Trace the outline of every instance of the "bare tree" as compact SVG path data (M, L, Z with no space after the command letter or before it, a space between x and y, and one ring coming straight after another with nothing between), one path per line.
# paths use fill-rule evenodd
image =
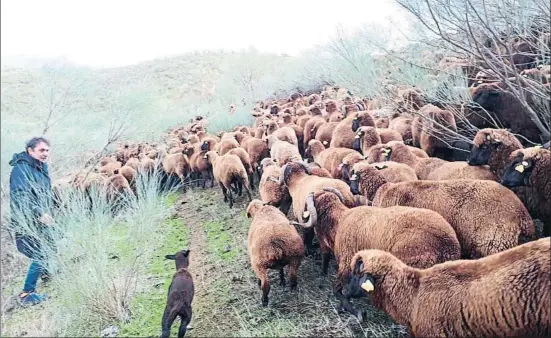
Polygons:
M536 125L544 139L549 139L549 118L550 114L549 93L543 82L521 76L522 71L549 60L550 3L544 0L395 0L399 5L412 15L416 21L422 25L423 29L415 31L416 41L432 48L437 47L449 55L454 55L469 61L477 71L488 70L519 100L528 116ZM442 43L436 44L436 36Z
M41 129L42 135L47 135L55 125L70 115L81 113L74 110L78 105L74 103L84 99L86 90L87 80L85 72L81 69L74 68L65 60L57 60L46 64L38 70L26 69L23 82L28 85L28 97L19 90L10 97L9 97L11 104L23 104L26 108L30 107L30 111L26 110L17 112L20 114L31 115L34 119L42 124Z

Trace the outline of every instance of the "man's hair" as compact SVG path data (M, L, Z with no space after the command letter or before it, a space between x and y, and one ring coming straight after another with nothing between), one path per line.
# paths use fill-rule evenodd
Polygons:
M46 138L42 137L33 137L33 138L26 142L26 148L24 149L28 149L29 147L34 150L37 146L40 143L44 143L50 146L50 143Z

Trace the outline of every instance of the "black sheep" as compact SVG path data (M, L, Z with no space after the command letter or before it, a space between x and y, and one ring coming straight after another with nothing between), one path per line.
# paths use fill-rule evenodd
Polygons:
M162 333L161 338L169 338L172 325L176 317L180 316L181 322L178 333L178 338L184 337L187 327L191 320L192 316L192 302L194 294L194 285L192 276L187 269L189 265L189 249L184 249L173 255L166 255L165 258L176 261L176 272L173 276L173 278L168 290L167 301L162 320Z

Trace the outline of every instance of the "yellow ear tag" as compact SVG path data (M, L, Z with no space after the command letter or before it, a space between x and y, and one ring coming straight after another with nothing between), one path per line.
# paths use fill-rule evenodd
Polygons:
M351 181L357 180L357 174L353 174L350 178Z
M525 172L524 171L524 167L521 163L519 166L518 164L515 168L515 170L521 173Z
M203 157L203 159L207 159L208 157L206 153Z
M528 162L524 161L522 163L523 166L528 166Z
M302 215L303 219L306 219L310 217L310 212L308 211L304 211Z
M368 280L361 285L361 288L365 290L366 292L370 292L374 291L374 287L372 283Z
M327 145L329 143L327 141L323 141L323 145Z

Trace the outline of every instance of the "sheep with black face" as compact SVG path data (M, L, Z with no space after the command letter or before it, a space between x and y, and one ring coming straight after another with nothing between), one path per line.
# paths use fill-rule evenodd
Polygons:
M178 333L178 338L182 338L185 334L192 317L192 303L194 295L194 285L193 278L188 270L189 262L189 256L190 250L184 249L175 254L167 255L164 258L171 260L175 260L176 267L176 271L173 276L171 283L168 290L167 300L162 320L162 338L168 338L170 335L171 327L175 319L179 316L181 321Z

